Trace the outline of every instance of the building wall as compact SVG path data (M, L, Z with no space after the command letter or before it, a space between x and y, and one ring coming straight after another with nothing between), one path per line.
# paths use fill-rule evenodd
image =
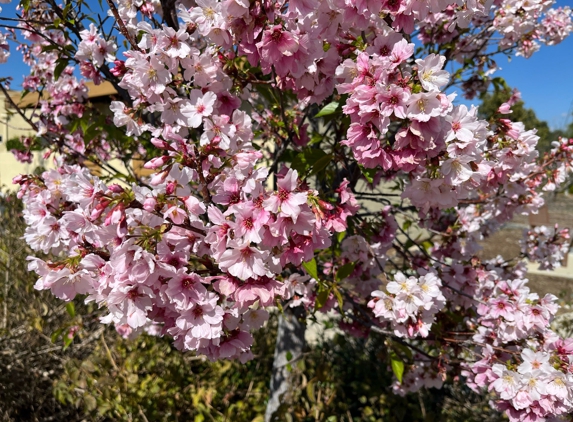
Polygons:
M44 160L41 152L34 152L32 163L20 163L7 148L7 140L33 135L36 133L21 115L16 112L4 95L0 92L0 135L1 139L0 146L0 189L17 190L17 185L12 185L12 179L19 174L29 174L39 167L47 168L53 168L54 164L51 158ZM102 106L107 107L113 96L117 94L113 86L108 81L96 86L93 82L87 82L88 98L97 101L102 102ZM22 99L19 91L9 91L9 95L15 103L19 105L27 116L31 116L39 99L38 93L31 93ZM125 166L118 160L114 160L109 164L125 172ZM147 170L143 169L138 174L146 175Z
M35 132L22 117L9 107L9 104L3 93L0 93L0 134L1 138L0 147L0 187L3 189L14 190L18 187L12 184L12 179L19 174L26 174L31 173L39 166L45 166L48 164L42 158L42 152L34 152L34 157L32 163L20 163L11 152L7 150L7 141L22 136L26 136L33 135ZM33 109L26 109L25 114L29 117L32 113ZM17 96L17 92L13 91L9 93Z

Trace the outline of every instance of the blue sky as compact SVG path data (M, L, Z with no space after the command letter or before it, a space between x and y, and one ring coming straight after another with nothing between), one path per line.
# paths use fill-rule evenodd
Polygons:
M502 68L495 75L505 78L509 86L518 88L527 107L534 109L539 118L548 122L552 128L563 127L572 122L573 118L570 114L573 109L573 35L557 46L544 46L529 59L521 57L514 57L510 62L503 56L496 57L497 65ZM12 45L12 55L7 63L0 65L0 77L11 76L15 79L11 89L18 89L27 68L21 61L19 52ZM18 1L14 0L9 4L2 4L1 17L14 17ZM556 6L573 6L573 0L557 0Z

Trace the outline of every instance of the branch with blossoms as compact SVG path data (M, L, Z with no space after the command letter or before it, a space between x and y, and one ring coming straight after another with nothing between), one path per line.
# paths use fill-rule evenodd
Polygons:
M494 66L490 47L496 42L498 53L532 54L539 44L556 44L572 31L570 8L550 9L550 1L523 7L511 0L500 2L357 2L202 0L192 7L165 2L164 17L153 2L107 2L113 22L108 33L87 21L81 1L63 6L40 0L22 4L18 18L24 58L31 68L23 89L38 93L38 110L30 119L37 137L22 147L42 149L55 158L55 169L15 179L26 207L26 241L33 250L52 258L30 257L30 269L40 275L36 286L67 302L79 296L100 306L102 323L112 324L126 337L144 331L170 337L177 348L217 359L251 359L252 332L262 326L275 306L309 316L321 312L335 311L340 328L350 335L365 336L374 331L389 336L390 362L396 376L395 391L402 394L463 374L471 388L494 391L512 420L532 420L573 411L572 397L562 392L572 385L570 340L558 338L549 325L558 309L553 295L540 298L528 289L524 262L479 259L480 242L517 214L536 212L543 204L542 193L563 184L571 170L573 141L561 140L548 156L538 161L536 132L504 118L513 105L507 102L489 122L478 119L477 108L457 105L445 89L459 83L468 98L486 89ZM104 110L89 102L85 80L112 82L118 93ZM150 175L142 179L133 169L132 158L142 158ZM107 171L98 177L87 168L91 161ZM420 48L410 41L417 34Z

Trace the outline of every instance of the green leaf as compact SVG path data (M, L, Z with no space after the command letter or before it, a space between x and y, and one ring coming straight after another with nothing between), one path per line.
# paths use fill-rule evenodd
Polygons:
M76 314L75 311L75 306L73 302L70 302L66 304L66 310L70 317L74 318Z
M319 161L327 155L323 150L316 148L305 148L305 150L297 154L292 161L291 167L296 170L302 175L307 173L310 168L315 166ZM329 163L326 161L325 166Z
M396 353L392 352L390 356L392 370L394 374L400 383L402 383L403 376L404 370L404 363L399 357Z
M56 60L58 64L57 64L54 71L54 78L55 80L59 79L59 78L61 74L67 66L68 64L68 59L62 59L64 58Z
M412 221L410 220L406 220L403 225L403 227L402 227L404 231L406 231L411 227L412 223Z
M281 302L279 298L276 298L275 303L281 314L284 313L283 307Z
M333 289L332 290L338 302L340 312L344 311L343 310L343 305L344 303L342 295L338 289L339 288L333 287Z
M311 258L313 259L311 260L302 264L305 269L310 276L317 280L319 280L317 265L315 258Z
M80 125L82 129L83 132L86 133L90 127L91 125L91 123L86 119L81 119L80 121Z
M96 399L92 396L91 395L88 395L84 396L84 403L86 407L87 410L92 411L96 409L97 407L97 403Z
M51 338L52 343L56 343L56 342L58 338L61 334L63 330L61 329L59 329L55 331L51 334L50 340Z
M330 289L326 289L322 290L319 289L319 291L316 297L315 302L315 309L321 309L326 303L330 295Z
M311 175L315 175L324 170L332 160L333 156L332 154L328 154L319 159L314 163Z
M319 133L316 133L316 132L312 135L311 139L308 144L309 146L320 142L324 139L324 136Z
M373 183L373 179L377 171L377 169L373 168L366 168L361 165L359 165L360 171L361 169L362 174L366 179L369 183Z
M410 239L407 239L407 240L404 245L404 248L408 250L409 249L416 244Z
M413 357L413 355L412 351L409 347L404 344L399 343L395 341L392 341L391 344L392 349L395 349L392 353L396 353L394 351L398 351L410 361L412 361Z
M293 150L286 149L283 153L282 153L278 159L279 162L293 162L296 157L297 153Z
M286 353L286 357L287 361L291 361L293 357L293 356L291 352L292 351L287 351Z
M66 334L63 338L64 344L64 350L66 350L72 343L74 338L73 336L71 337L67 335Z
M422 245L427 252L431 251L430 250L434 245L434 243L433 242L429 240L426 240L422 242Z
M344 231L336 234L336 236L338 243L341 243L343 239L344 239L346 235L346 231Z
M321 117L330 115L335 113L338 107L339 107L339 103L337 102L331 102L321 109L314 117Z
M336 274L336 277L335 277L337 281L340 281L347 278L353 271L355 267L356 263L352 262L350 263L344 264L344 265L340 267Z
M316 379L314 378L307 383L306 390L307 396L309 399L311 403L316 403L316 398L314 388L315 383Z
M6 151L15 150L22 152L26 151L26 147L17 139L11 139L7 141L6 146Z

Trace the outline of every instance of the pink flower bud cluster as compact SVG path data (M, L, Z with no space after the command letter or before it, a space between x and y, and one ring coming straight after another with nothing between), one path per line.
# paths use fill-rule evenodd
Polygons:
M524 238L521 242L522 252L530 261L539 263L539 270L552 270L560 267L563 260L569 251L570 245L570 237L568 228L559 230L557 223L554 227L539 226L525 232Z

